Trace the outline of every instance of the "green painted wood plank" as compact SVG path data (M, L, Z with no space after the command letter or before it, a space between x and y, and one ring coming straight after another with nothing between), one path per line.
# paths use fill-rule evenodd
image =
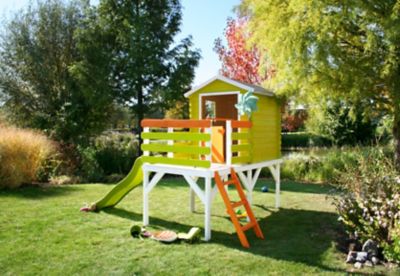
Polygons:
M210 154L211 151L210 148L204 147L185 145L175 145L155 144L142 144L141 148L142 148L143 151L162 152L184 153L195 154Z
M235 164L242 163L246 163L250 162L250 156L241 156L237 157L232 157L232 163Z
M250 135L251 134L247 132L245 133L233 132L232 135L232 140L242 140L249 139Z
M190 166L197 167L208 168L211 166L211 162L206 160L186 159L181 159L164 157L154 156L143 156L142 158L143 162L155 164L156 163L172 165Z
M210 134L205 133L185 132L174 132L170 133L164 132L144 132L146 133L142 133L142 139L147 139L168 140L176 140L197 141L209 141L211 138Z
M249 144L239 144L237 145L232 145L232 152L237 152L242 151L249 152L251 149L251 145Z

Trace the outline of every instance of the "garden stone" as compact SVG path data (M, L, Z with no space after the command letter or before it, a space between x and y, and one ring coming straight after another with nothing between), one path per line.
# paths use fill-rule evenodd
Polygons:
M354 263L356 260L357 252L353 251L349 251L348 255L347 256L346 263Z
M375 256L374 255L371 259L372 263L375 265L379 264L379 259Z
M361 262L363 263L368 260L368 253L366 252L357 252L356 259L357 262Z
M370 258L378 255L378 247L377 243L370 239L369 239L363 244L362 249L363 252L367 252L369 257Z
M361 269L363 267L363 263L359 262L356 262L354 265L355 268L357 269Z
M372 267L375 265L369 260L368 260L363 264L366 264L364 265L368 267Z

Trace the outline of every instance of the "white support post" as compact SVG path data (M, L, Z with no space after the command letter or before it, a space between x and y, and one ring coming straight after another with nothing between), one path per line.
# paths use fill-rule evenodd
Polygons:
M148 127L144 127L143 130L144 133L146 133L150 132L150 128ZM148 139L144 139L143 142L143 144L149 144L150 142L150 140ZM149 156L150 152L149 154L149 151L144 151L143 154L145 156Z
M231 120L227 120L229 121L226 121L226 163L227 165L231 165L232 163L232 125Z
M276 167L276 195L275 206L276 208L280 208L280 164L277 164Z
M147 194L150 193L150 192L161 179L164 175L166 173L162 172L156 172L155 174L147 185L145 189Z
M252 191L253 191L259 176L261 172L262 168L258 168L253 176L252 183Z
M252 187L253 189L252 185L253 181L252 180L252 170L248 170L247 173L247 183L248 187L246 187L247 193L247 201L248 201L251 206L252 204Z
M205 240L208 241L211 239L211 195L212 190L211 183L211 177L206 177L205 180Z
M242 185L247 189L245 190L249 190L248 180L244 173L242 172L244 171L238 171L237 174L239 177L242 183Z
M195 193L194 189L190 187L190 198L189 207L191 213L195 212ZM196 177L194 177L192 178L194 182L197 182L198 178Z
M194 213L195 211L195 193L193 189L190 189L190 212Z
M269 166L269 168L271 172L275 182L275 206L276 208L280 208L280 164L278 163L279 164Z
M195 192L202 202L204 205L206 201L206 196L204 192L201 189L196 182L197 180L197 178L193 179L192 177L183 174L183 176L187 183L190 185L192 191L193 190Z
M174 153L172 152L168 152L167 155L168 158L172 158L174 157ZM168 140L167 144L172 146L174 144L174 140ZM168 128L168 133L173 133L173 130L175 130L171 127Z
M148 200L148 194L147 189L149 181L149 171L143 169L143 225L145 226L149 224L149 220L148 205L149 205Z

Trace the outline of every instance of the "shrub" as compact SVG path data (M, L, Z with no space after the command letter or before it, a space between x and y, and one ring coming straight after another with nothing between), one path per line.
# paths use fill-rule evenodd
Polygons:
M321 103L313 106L308 109L309 114L308 119L306 122L306 129L312 133L318 134L338 146L351 145L357 145L361 144L366 145L376 141L376 129L379 123L379 120L369 118L365 115L370 113L364 103L357 103L342 101L344 100L337 101L330 99L330 101Z
M344 148L315 149L313 148L309 150L300 152L292 153L288 155L284 158L285 160L282 166L281 174L282 178L300 181L323 182L333 184L336 180L339 173L347 166L354 164L357 159L362 153L364 151L368 151L368 148L348 148L342 147Z
M99 164L96 158L96 151L94 147L85 147L87 148L78 147L78 150L81 158L78 175L85 181L92 182L98 182L102 180L104 176L104 173Z
M400 179L393 163L392 159L389 158L382 149L373 149L359 156L355 165L345 167L344 171L338 176L338 184L341 190L341 196L336 198L335 204L340 215L340 219L345 225L348 232L363 241L368 239L372 239L379 243L380 248L384 250L385 258L392 260L399 261L400 251L398 231L399 231L400 207Z
M96 138L94 143L95 157L100 167L104 172L105 175L118 174L127 174L130 170L138 154L138 142L134 135L130 133L107 133Z
M97 137L89 147L77 147L81 157L79 172L79 176L83 178L83 180L93 182L110 179L108 176L115 174L126 175L130 170L138 154L138 142L133 134L127 133L123 133L109 132Z
M10 127L0 126L0 188L16 188L23 184L30 184L36 181L46 181L57 164L55 160L56 154L56 149L55 144L44 135L32 130L26 130Z
M312 134L305 132L291 132L287 133L282 133L282 148L290 148L299 148L318 147L331 146L332 143L328 140L320 136Z
M391 239L391 243L385 244L383 252L384 255L388 261L400 263L400 227L397 219L397 223L394 228L391 229L389 233Z
M81 182L80 178L78 177L67 175L61 175L57 176L54 176L49 179L50 184L55 185L61 185L72 184L76 184Z

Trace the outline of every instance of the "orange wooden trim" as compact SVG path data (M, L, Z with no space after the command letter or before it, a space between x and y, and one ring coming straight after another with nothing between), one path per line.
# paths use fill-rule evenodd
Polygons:
M170 127L175 128L206 128L211 127L212 122L210 121L212 120L183 120L163 119L145 119L141 121L141 126L144 127L151 127L166 128Z
M232 128L251 128L252 126L252 122L248 121L239 121L235 120L231 122L232 126Z

